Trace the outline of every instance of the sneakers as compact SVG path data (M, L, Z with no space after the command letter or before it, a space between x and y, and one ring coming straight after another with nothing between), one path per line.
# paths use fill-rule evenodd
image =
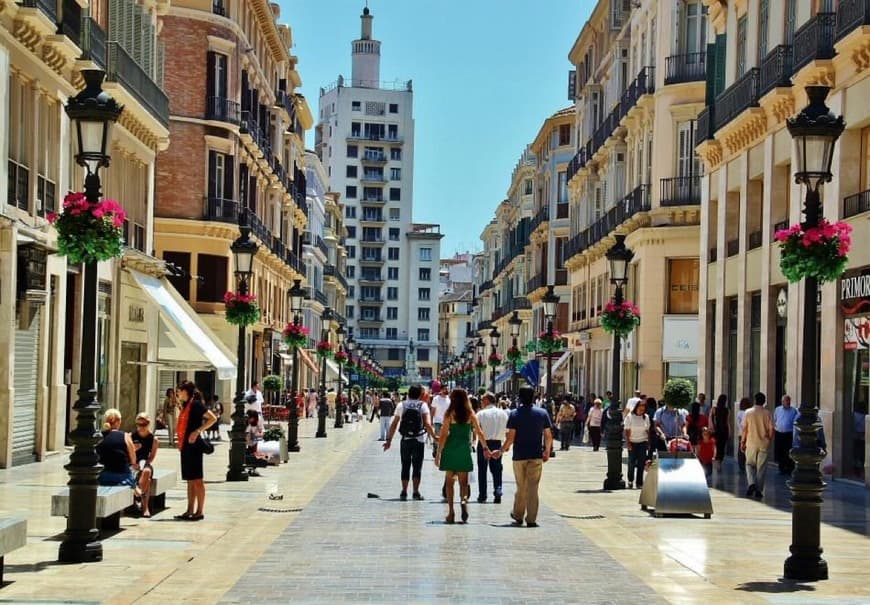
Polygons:
M501 494L496 494L494 497L494 503L499 504L501 503Z
M486 497L482 496L481 496L477 498L477 502L480 503L485 503L487 499Z
M538 527L538 524L536 522L527 522L526 526L530 528L534 528Z
M757 491L755 483L751 485L749 485L746 492L746 496L749 497L753 496L756 492Z
M399 499L402 501L407 501L408 496L406 491L402 491L400 494Z
M523 524L522 520L515 516L513 512L511 512L509 517L513 520L512 521L511 525L515 527L519 527Z
M414 492L412 497L413 497L414 500L420 501L424 500L424 497L418 492Z

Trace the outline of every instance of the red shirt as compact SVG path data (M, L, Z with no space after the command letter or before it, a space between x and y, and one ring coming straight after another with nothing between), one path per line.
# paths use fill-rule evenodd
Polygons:
M704 464L711 463L714 459L714 453L716 445L715 440L711 439L705 442L702 438L698 443L696 447L696 453L698 460Z

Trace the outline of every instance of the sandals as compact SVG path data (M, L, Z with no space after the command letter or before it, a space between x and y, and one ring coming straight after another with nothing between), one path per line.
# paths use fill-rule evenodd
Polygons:
M173 518L176 520L186 521L191 519L193 517L192 513L186 512L179 515L175 515Z
M461 519L463 523L466 523L469 518L467 504L468 506L468 497L462 498L461 503Z

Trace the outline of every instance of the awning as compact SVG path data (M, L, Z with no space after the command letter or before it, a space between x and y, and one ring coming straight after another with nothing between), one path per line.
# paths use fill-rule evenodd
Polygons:
M158 362L180 369L191 369L195 367L205 367L216 370L219 380L228 380L235 379L237 375L236 358L208 327L165 278L158 278L141 273L132 269L128 269L143 291L152 299L159 309Z
M319 373L318 365L313 361L307 351L302 348L298 349L299 354L303 361L308 367L315 375Z
M338 364L333 360L327 357L326 362L327 367L335 377L336 381L339 375L341 375L344 384L349 384L349 378L347 372L343 371L340 373ZM328 371L327 380L330 380Z
M279 356L284 364L287 365L292 365L292 362L293 356L287 353L279 353Z
M554 374L565 364L572 354L572 350L565 350L556 362L552 366L552 370ZM542 362L541 365L543 372L541 376L541 384L544 385L546 384L549 377L546 371L547 366L546 363Z
M513 374L513 369L509 369L504 372L496 377L495 382L496 385L499 385L511 378Z

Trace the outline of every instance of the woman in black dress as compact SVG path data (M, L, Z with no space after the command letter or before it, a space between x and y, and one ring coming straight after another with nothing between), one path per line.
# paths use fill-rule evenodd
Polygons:
M178 399L182 406L177 423L177 434L181 460L182 479L187 481L188 504L186 512L175 517L180 520L197 521L204 518L205 488L203 478L203 449L200 435L209 429L216 421L215 415L205 407L201 394L192 382L187 381L178 386Z

